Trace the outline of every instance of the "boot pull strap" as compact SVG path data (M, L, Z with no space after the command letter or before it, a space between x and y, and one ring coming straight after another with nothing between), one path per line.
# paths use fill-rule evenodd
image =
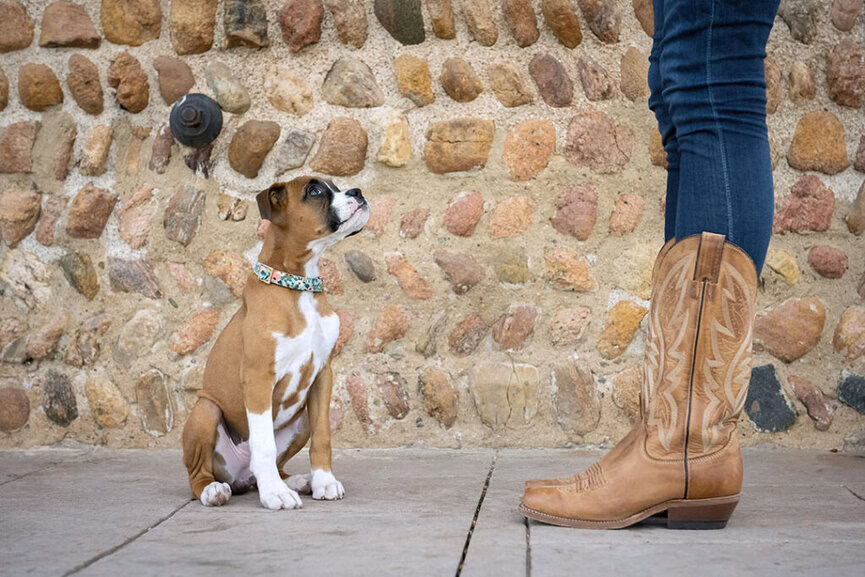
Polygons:
M694 275L694 281L699 282L706 281L712 284L716 284L718 280L725 241L725 235L707 232L703 232L700 241Z

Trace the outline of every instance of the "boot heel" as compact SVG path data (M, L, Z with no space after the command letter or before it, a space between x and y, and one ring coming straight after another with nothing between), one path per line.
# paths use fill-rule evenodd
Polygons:
M737 496L694 500L685 500L670 505L667 511L667 527L671 529L700 530L723 529L727 523L738 503L738 494Z

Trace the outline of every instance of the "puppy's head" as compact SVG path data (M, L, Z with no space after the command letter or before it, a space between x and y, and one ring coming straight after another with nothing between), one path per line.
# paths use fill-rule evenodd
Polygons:
M288 182L275 183L257 195L257 202L262 219L267 220L293 239L307 246L314 242L327 246L361 231L368 221L370 214L370 206L358 188L353 188L343 191L328 179L304 176L296 178Z

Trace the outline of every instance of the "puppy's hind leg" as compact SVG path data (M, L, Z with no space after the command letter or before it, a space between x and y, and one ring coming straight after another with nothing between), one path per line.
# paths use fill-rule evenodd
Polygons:
M227 503L231 495L231 490L228 484L217 481L213 473L213 457L217 434L217 426L223 415L218 405L206 398L199 398L184 426L182 438L184 464L187 468L190 487L194 496L207 506L218 506Z

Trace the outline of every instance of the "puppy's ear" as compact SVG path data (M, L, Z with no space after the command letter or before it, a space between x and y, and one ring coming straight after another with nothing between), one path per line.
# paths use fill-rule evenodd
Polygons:
M282 183L276 183L267 189L257 194L256 199L262 220L272 220L273 207L281 203L285 198L287 193L285 187Z

